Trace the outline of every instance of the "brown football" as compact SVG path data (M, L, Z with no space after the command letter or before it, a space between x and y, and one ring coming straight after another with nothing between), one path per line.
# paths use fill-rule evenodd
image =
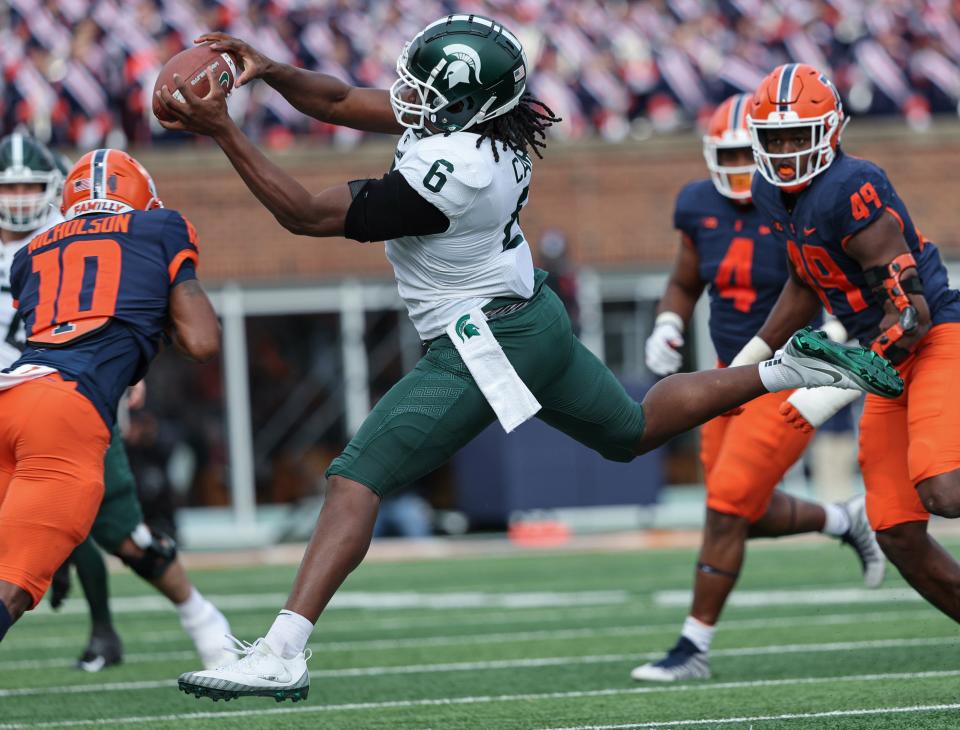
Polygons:
M210 91L205 69L210 68L214 77L228 95L231 91L240 72L235 58L230 53L214 51L207 45L199 45L185 50L172 57L162 68L154 86L153 113L159 120L172 121L164 112L156 95L163 85L167 86L174 96L182 99L181 92L177 89L173 79L174 74L178 74L184 84L188 84L195 94L202 97Z

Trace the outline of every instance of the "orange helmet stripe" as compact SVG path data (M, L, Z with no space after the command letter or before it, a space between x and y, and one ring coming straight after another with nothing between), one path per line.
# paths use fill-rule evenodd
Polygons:
M791 89L795 74L798 64L793 63L782 66L781 78L778 86L777 101L778 106L777 111L783 112L790 111Z

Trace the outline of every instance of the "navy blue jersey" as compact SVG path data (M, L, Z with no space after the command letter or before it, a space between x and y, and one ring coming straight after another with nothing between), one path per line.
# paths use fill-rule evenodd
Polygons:
M847 329L848 333L866 345L876 336L883 313L882 303L876 303L858 262L846 253L845 247L850 238L887 213L896 219L917 265L933 324L960 321L960 293L950 288L946 271L936 246L924 239L913 223L907 209L882 169L871 162L850 156L838 151L835 161L795 197L793 211L787 211L780 189L756 175L753 181L753 198L756 206L763 211L778 237L785 241L790 262L801 279L817 293L827 310L833 313Z
M37 236L15 255L11 275L11 287L24 323L28 346L12 368L24 364L41 364L57 369L64 378L78 382L78 390L90 399L110 427L114 422L117 404L125 389L145 376L169 320L168 299L171 288L182 281L194 278L198 254L196 234L192 226L175 210L160 209L103 216L85 216L66 221Z
M772 233L768 219L753 206L739 204L721 195L709 179L687 184L678 195L674 216L674 226L682 232L685 245L692 245L698 254L700 280L709 285L710 307L710 334L720 361L727 365L761 327L789 277L784 247Z

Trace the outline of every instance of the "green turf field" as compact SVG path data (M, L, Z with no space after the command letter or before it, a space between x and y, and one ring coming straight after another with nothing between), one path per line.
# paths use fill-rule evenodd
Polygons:
M329 611L313 634L310 699L296 704L250 698L227 703L196 699L175 690L176 675L198 665L171 609L164 609L129 575L113 576L118 625L126 644L126 664L90 676L69 668L86 638L87 621L75 594L63 616L40 611L17 624L0 647L0 728L108 726L146 728L381 728L390 730L600 728L898 728L960 728L960 643L956 626L905 590L899 576L891 576L882 590L863 599L852 555L831 543L753 543L739 594L746 604L730 607L714 644L713 681L669 686L636 685L628 677L631 667L671 646L684 615L694 550L604 554L529 551L512 556L365 565L350 579L338 607ZM251 640L264 633L290 584L293 566L194 572L199 587L223 606L238 636Z

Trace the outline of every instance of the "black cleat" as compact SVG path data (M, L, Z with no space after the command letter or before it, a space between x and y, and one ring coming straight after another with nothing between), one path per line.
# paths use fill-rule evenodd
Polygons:
M93 673L98 672L107 667L121 664L123 656L123 648L121 639L112 627L106 630L100 630L92 634L87 647L76 663L76 668Z

